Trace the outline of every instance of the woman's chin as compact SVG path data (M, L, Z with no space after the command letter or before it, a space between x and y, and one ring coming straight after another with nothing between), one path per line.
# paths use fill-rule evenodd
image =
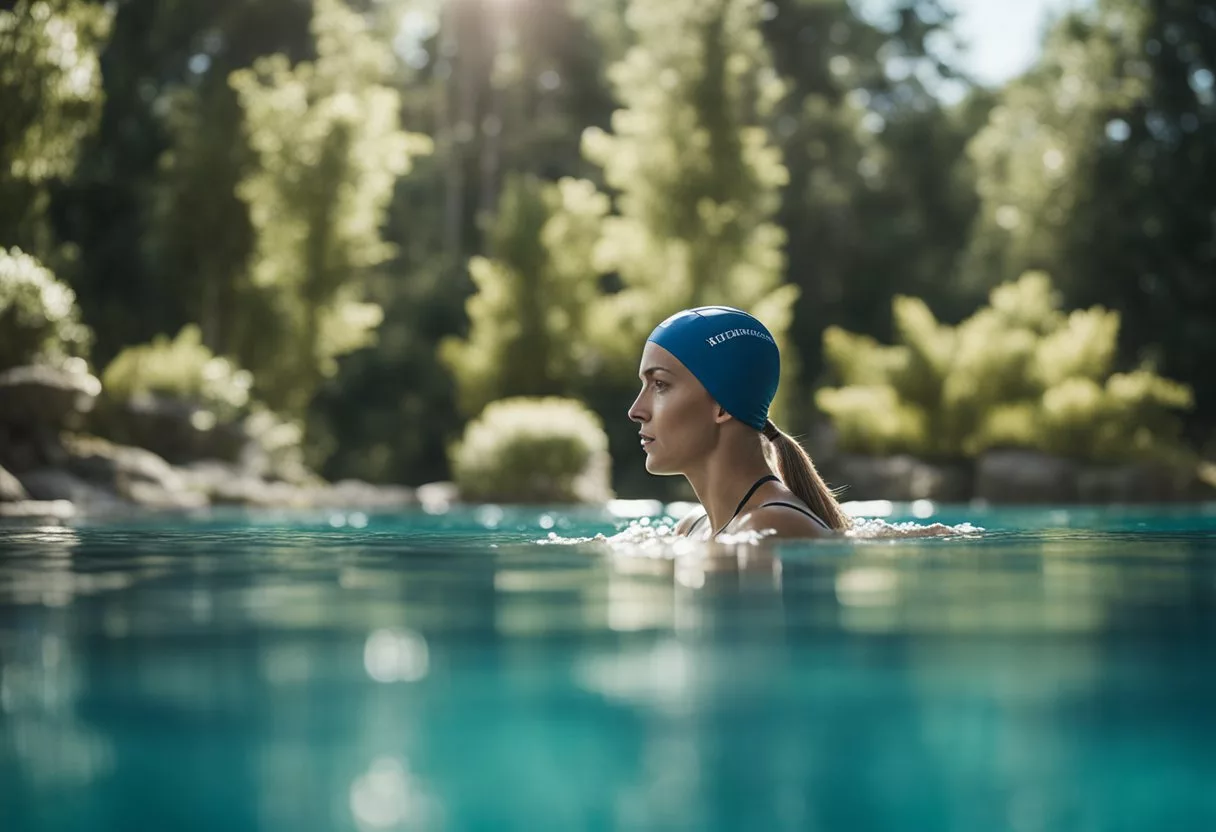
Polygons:
M669 475L677 472L670 470L670 466L666 465L652 453L648 453L645 465L647 472L656 475Z

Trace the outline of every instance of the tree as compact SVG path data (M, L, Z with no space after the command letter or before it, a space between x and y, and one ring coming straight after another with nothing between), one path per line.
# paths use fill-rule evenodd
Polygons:
M682 307L720 303L747 309L762 319L780 341L785 337L796 288L782 285L784 235L773 220L787 176L778 151L769 141L763 122L782 93L758 29L760 4L751 0L675 0L661 4L634 0L626 16L636 42L608 73L623 107L613 115L611 132L590 128L583 137L586 156L601 167L606 184L614 193L615 213L604 220L603 238L596 251L599 271L616 276L620 289L603 297L592 320L591 334L616 378L632 380L642 342L654 325ZM796 374L789 365L787 382Z
M103 98L97 55L108 33L112 14L102 6L77 0L19 0L11 10L0 9L0 246L18 246L39 258L53 260L58 247L47 218L53 186L71 175L75 168L81 141L96 127Z
M580 154L580 132L586 125L606 125L613 105L602 72L601 50L582 19L570 11L565 0L449 0L442 3L402 0L376 5L400 61L398 73L406 123L434 137L435 153L420 160L411 175L398 181L384 234L398 252L369 279L370 296L386 310L376 344L342 358L340 374L325 383L313 409L313 426L324 422L337 448L324 473L417 483L450 477L444 448L459 435L463 414L456 404L455 378L439 357L438 343L470 335L465 301L476 287L469 273L470 255L490 254L500 227L509 220L497 215L514 171L537 184L596 171ZM414 428L401 431L403 420Z
M967 243L975 202L968 161L961 151L986 114L985 95L967 94L959 105L945 105L930 84L968 87L939 53L938 42L948 36L951 18L936 0L908 0L892 4L884 20L864 18L846 0L775 0L769 4L763 29L778 71L789 89L770 122L791 176L778 219L787 232L788 279L801 290L794 310L793 340L810 381L820 374L822 331L831 323L885 336L890 332L890 299L895 292L909 292L925 298L948 317L962 316L969 301L956 290L957 259Z
M1216 207L1216 100L1213 94L1213 56L1216 52L1216 8L1209 2L1103 0L1094 7L1062 18L1049 33L1041 62L1004 92L990 123L970 147L980 174L982 222L971 248L976 277L990 284L1024 268L1043 268L1056 276L1070 303L1104 303L1120 314L1126 336L1120 362L1127 367L1148 358L1163 372L1195 387L1195 424L1210 424L1216 409L1216 385L1205 361L1216 349L1216 288L1210 278L1216 265L1211 219Z
M258 160L237 188L248 205L256 239L251 269L252 283L264 297L266 316L238 353L241 363L254 373L260 394L271 407L301 416L323 378L336 372L335 357L366 345L381 317L380 307L361 301L364 277L392 253L381 237L381 221L396 178L408 171L412 156L427 150L428 141L400 129L399 96L382 82L391 65L385 46L368 36L365 23L338 0L317 0L312 21L318 55L315 61L291 64L284 55L260 59L252 69L235 71L230 80L242 103L249 142Z
M245 307L229 299L229 291L245 278L253 241L247 210L234 191L251 157L242 132L241 109L227 77L265 55L282 53L297 61L316 55L309 27L312 3L292 0L126 0L116 5L111 34L100 61L105 100L98 128L84 144L75 174L55 195L53 215L57 232L81 252L78 265L65 274L77 292L84 315L97 333L93 356L102 367L124 347L175 332L193 321L201 325L206 345L221 354L231 354L230 333L236 328L231 316Z
M592 352L585 336L599 291L591 256L608 210L608 199L586 181L567 178L554 185L524 175L508 178L490 234L489 257L474 257L469 268L478 291L466 302L471 331L466 339L448 338L442 345L441 355L456 377L462 410L472 417L491 401L509 396L574 395Z

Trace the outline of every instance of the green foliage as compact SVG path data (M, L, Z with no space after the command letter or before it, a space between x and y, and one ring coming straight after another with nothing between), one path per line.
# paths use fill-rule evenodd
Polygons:
M427 151L428 142L399 128L399 95L382 82L392 63L386 46L370 36L362 19L338 0L317 0L313 18L317 60L293 65L282 54L258 60L252 69L235 71L230 79L244 110L248 140L258 160L237 190L248 205L256 239L251 269L252 283L263 296L264 317L240 358L256 377L260 395L275 409L301 415L322 380L337 371L336 357L370 343L381 318L381 307L361 300L366 273L392 253L381 237L381 221L396 178L409 170L412 155Z
M50 184L67 177L75 167L79 145L97 124L103 96L97 54L107 35L111 17L108 7L78 0L18 0L10 10L0 9L0 128L0 245L20 246L46 259L54 250L45 215L50 203Z
M1216 408L1216 383L1208 357L1216 351L1216 285L1211 278L1216 262L1211 219L1216 208L1216 99L1211 81L1216 43L1216 12L1210 2L1171 2L1167 0L1098 0L1060 18L1048 33L1039 63L1004 89L988 123L968 148L978 174L979 220L968 254L970 274L990 286L1030 268L1043 268L1058 276L1070 306L1100 303L1120 312L1124 338L1120 358L1130 364L1148 358L1164 373L1194 386L1198 418L1210 423Z
M467 426L463 439L451 449L451 467L462 497L469 500L548 503L600 501L609 497L607 438L599 418L578 401L553 397L537 398L518 397L493 402Z
M591 128L584 135L584 154L603 169L604 180L616 193L616 213L606 219L595 255L599 272L617 274L624 288L604 299L592 320L591 336L620 377L633 377L639 346L655 323L680 308L710 303L733 305L754 312L783 341L797 289L782 283L784 233L771 221L780 203L779 190L788 181L779 150L770 141L763 124L782 92L759 30L760 4L751 0L674 0L662 3L633 0L625 16L635 43L608 73L623 107L613 115L611 132Z
M963 147L987 115L988 95L961 82L939 45L952 34L949 4L928 0L906 0L866 5L839 0L769 0L763 31L787 91L771 121L771 134L780 147L790 175L777 219L788 234L786 280L799 287L790 338L809 381L821 373L822 332L830 323L886 339L890 336L890 297L897 292L919 296L951 320L962 316L981 298L961 291L956 279L958 255L969 235L976 204L973 175ZM964 98L956 105L945 104L934 93L947 90Z
M469 272L478 291L466 303L471 332L467 339L448 338L441 346L443 359L456 376L462 411L477 413L489 402L510 395L540 396L572 393L581 370L593 356L584 334L599 291L590 257L608 208L608 199L585 180L564 179L555 184L544 184L532 177L512 177L507 180L490 235L490 257L473 257Z
M188 401L211 410L220 422L229 422L245 412L249 404L252 375L224 357L216 356L203 343L198 325L186 325L173 340L159 335L151 343L126 348L107 366L102 375L102 385L108 397L116 401L126 401L142 395L152 394Z
M1175 411L1192 407L1191 389L1144 369L1113 374L1120 315L1099 307L1062 314L1051 281L1043 273L1028 273L1017 281L992 290L990 304L956 326L941 325L919 299L898 297L893 305L898 344L885 347L869 337L830 327L824 334L824 353L844 387L820 389L815 402L833 421L845 449L870 454L905 452L940 458L971 458L992 447L1024 447L1097 461L1134 459L1172 461L1184 458Z
M61 365L66 361L87 358L92 336L88 327L81 323L74 292L35 258L16 248L9 250L0 248L0 370L32 363L46 363Z
M205 344L222 354L238 355L252 351L249 345L262 332L258 321L270 315L266 308L268 297L249 283L249 262L255 237L246 205L237 194L237 187L252 158L241 131L241 110L234 89L214 81L198 89L182 86L165 93L161 101L162 122L172 142L160 157L150 203L150 227L142 248L152 270L174 276L179 311L199 323Z

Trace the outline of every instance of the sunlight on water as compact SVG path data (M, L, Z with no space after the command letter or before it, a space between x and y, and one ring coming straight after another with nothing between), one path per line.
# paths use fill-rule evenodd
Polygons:
M547 828L980 829L1215 828L1216 677L1209 660L1216 627L1216 508L1064 507L1000 509L927 503L847 505L855 528L824 539L779 541L754 532L698 542L674 535L675 520L694 508L624 500L610 507L479 506L399 513L219 514L198 518L100 520L61 527L26 522L0 526L0 831L88 829L100 815L125 829L347 830Z

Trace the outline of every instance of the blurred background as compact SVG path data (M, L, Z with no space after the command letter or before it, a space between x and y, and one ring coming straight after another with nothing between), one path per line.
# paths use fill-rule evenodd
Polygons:
M1002 500L1042 494L1051 501L1189 497L1211 472L1216 394L1216 210L1216 3L1209 0L662 0L19 0L0 4L0 366L1 462L33 497L79 496L84 486L47 473L127 447L149 450L176 466L213 460L249 466L252 443L262 476L288 482L320 477L413 485L454 479L483 500L531 494L514 472L527 467L595 476L536 496L679 496L679 484L647 477L625 412L636 391L636 364L646 333L673 310L708 302L742 306L762 318L783 343L784 375L775 417L790 433L802 435L830 480L864 497ZM30 390L69 390L73 405L49 405ZM548 445L518 439L541 423Z

